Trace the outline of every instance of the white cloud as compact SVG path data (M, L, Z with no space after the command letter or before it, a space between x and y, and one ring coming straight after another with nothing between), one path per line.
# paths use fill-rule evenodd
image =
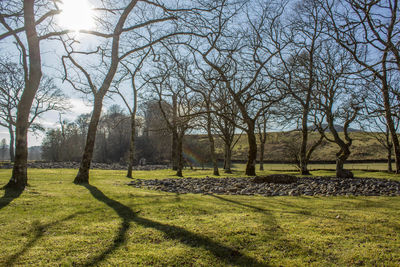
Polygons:
M79 116L81 114L85 113L89 113L92 111L93 107L93 106L89 101L85 101L80 98L72 98L71 97L70 102L72 106L71 111L65 115L70 114L70 116L75 117Z

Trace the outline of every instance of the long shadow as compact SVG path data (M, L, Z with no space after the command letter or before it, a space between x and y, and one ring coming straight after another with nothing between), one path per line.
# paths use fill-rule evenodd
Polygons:
M0 210L5 207L12 202L12 201L20 196L24 190L25 189L15 189L5 188L5 192L2 198L0 198Z
M253 209L259 212L262 212L269 213L269 211L265 209L258 207L246 204L236 201L222 197L218 195L213 195L215 194L211 195L211 196L220 200L232 203L238 205Z
M105 257L115 250L125 242L127 238L127 232L130 227L130 222L133 222L144 227L156 229L163 232L168 238L178 240L178 241L195 248L200 247L210 251L215 256L227 263L238 266L270 266L257 260L243 254L239 251L214 241L211 239L191 232L181 227L165 224L147 219L139 216L128 207L119 202L108 197L96 187L86 183L85 187L89 190L93 197L107 205L114 210L123 221L116 236L112 245L99 255L95 256L85 264L85 266L94 265L105 259Z
M218 195L211 195L211 196L220 200L232 203L249 208L253 209L259 212L267 213L271 213L270 212L269 210L243 203L222 197ZM300 211L283 211L283 213L290 213L304 215L312 215L310 211L303 209L298 210ZM282 202L282 203L286 205L286 203ZM290 206L292 205L288 205L286 206Z
M12 266L18 258L22 255L32 247L33 247L36 242L41 238L48 228L60 223L71 219L75 217L79 214L84 213L82 212L77 212L75 213L70 215L62 219L46 224L43 225L39 224L35 224L32 226L32 230L34 233L34 235L28 243L23 246L20 250L9 257L8 258L5 263L4 266Z
M285 250L298 251L302 251L302 253L311 256L309 251L298 243L294 242L292 238L287 236L284 231L281 230L281 228L274 219L268 219L268 223L272 226L276 225L263 233L266 235L272 240L277 241L280 241L273 246L282 246ZM270 210L247 204L241 202L226 198L216 195L210 195L215 198L226 202L231 203L251 209L252 209L265 215L269 216L269 218L273 218ZM301 211L299 212L295 212L285 211L285 213L291 213L305 215L309 215L309 214ZM273 231L270 230L273 229Z

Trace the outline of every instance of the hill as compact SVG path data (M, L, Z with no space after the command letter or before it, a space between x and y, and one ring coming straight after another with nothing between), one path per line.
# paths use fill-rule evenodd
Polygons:
M264 159L267 161L282 161L286 162L294 160L290 156L291 152L300 145L300 135L296 132L272 132L268 134L267 141L265 145L265 152ZM349 134L353 139L353 143L351 147L351 154L348 160L385 160L387 157L387 153L384 147L378 142L373 133L369 133L356 131ZM339 147L334 143L324 140L321 146L317 148L312 157L311 161L331 161L335 160L335 154L339 151ZM245 161L247 158L248 148L247 139L247 135L242 134L238 142L233 151L233 160ZM186 137L191 139L191 143L195 141L203 143L205 147L208 141L208 140L206 135L190 135ZM216 141L218 157L221 159L223 158L223 142L219 137L215 137ZM313 131L310 135L310 142L314 142L319 139L319 134ZM257 140L258 144L259 146L259 140ZM328 132L328 138L330 135Z

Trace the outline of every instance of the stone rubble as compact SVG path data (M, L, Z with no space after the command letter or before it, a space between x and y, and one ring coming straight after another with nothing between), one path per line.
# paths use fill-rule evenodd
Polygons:
M201 194L249 195L274 196L298 196L302 195L309 196L400 196L400 182L391 180L370 178L347 178L325 177L298 178L297 182L289 184L267 183L257 183L253 182L251 177L247 178L175 178L147 180L141 179L136 179L127 184L137 188L144 188L166 192L184 194L188 193Z

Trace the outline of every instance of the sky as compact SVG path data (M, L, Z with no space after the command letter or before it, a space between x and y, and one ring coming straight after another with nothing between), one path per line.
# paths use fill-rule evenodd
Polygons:
M86 96L81 93L76 91L66 82L62 82L62 73L61 56L65 54L64 49L59 42L51 41L41 41L42 67L43 74L55 78L55 82L63 92L66 95L70 98L70 103L71 109L62 115L62 120L74 121L80 114L92 112L92 107ZM69 28L73 30L78 30L81 23L83 28L92 27L94 22L87 18L93 15L90 12L86 12L90 7L90 1L84 0L65 0L65 14L58 17L58 21L62 28ZM40 118L34 121L41 124L45 129L54 128L59 126L59 112L50 111L46 113ZM92 50L97 47L99 40L90 35L75 33L74 35L79 39L80 43L74 44L80 48L86 48ZM14 43L14 38L8 38L0 43L0 51L4 52L18 60L19 54ZM46 133L39 132L35 134L31 132L28 135L28 146L40 146ZM123 102L116 96L104 100L104 110L110 105L115 103L121 105L124 109ZM0 126L0 141L4 138L9 142L9 136L8 129ZM23 33L19 37L24 38Z
M72 107L71 110L62 115L62 119L66 119L69 121L73 121L79 115L83 113L87 113L91 112L92 108L87 101L80 98L71 98L70 103ZM46 129L58 127L59 113L52 111L47 113L41 118L37 121ZM45 133L39 133L35 134L31 132L28 135L28 143L29 147L34 146L40 146ZM0 126L0 141L4 138L9 142L9 134L8 129Z

